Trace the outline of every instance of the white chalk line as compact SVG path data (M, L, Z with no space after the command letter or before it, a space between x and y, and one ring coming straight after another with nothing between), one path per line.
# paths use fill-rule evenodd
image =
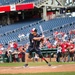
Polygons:
M64 66L62 65L59 65L55 66L34 66L28 67L30 66L26 67L21 66L23 67L12 67L8 68L10 67L6 68L2 68L1 71L3 69L4 70L17 69L29 69L27 68L32 69L40 69L45 68L43 69L51 68L53 69Z

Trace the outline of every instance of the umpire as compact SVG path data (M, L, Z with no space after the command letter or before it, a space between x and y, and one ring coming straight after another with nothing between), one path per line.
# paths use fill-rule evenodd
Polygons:
M39 47L40 45L41 40L44 39L44 36L41 36L37 34L37 29L35 28L34 27L31 31L30 35L29 33L29 38L30 44L27 50L26 49L25 59L25 63L24 67L27 67L28 65L28 58L30 54L31 56L32 52L33 52L37 53L41 59L42 58L48 65L49 66L51 66L47 60L43 57Z

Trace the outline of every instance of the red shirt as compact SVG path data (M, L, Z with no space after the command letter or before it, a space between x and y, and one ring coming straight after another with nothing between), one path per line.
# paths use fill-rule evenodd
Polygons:
M70 44L70 49L73 49L74 48L74 44Z
M45 43L47 47L48 48L52 48L52 44L48 41L45 41Z
M17 42L16 44L15 42L13 45L14 48L17 48L18 46Z
M2 54L2 51L0 49L0 54Z
M66 53L67 47L68 49L68 44L67 43L63 43L60 45L62 49L63 54L65 51Z
M73 49L75 45L75 44L68 42L68 47L69 49Z

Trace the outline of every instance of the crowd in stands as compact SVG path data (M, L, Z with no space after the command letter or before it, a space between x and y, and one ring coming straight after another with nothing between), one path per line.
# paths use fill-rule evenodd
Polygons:
M54 33L55 39L56 40L54 44L56 46L57 50L57 62L63 61L64 62L75 61L75 41L74 40L75 36L72 37L74 38L67 37L69 36L65 33L61 32L56 32ZM69 35L73 34L75 34L71 32L74 31L74 30L71 31L69 31ZM60 57L62 57L62 60L60 60ZM58 36L61 35L61 38Z
M57 57L56 55L56 61L58 62L62 62L60 61L64 62L75 61L75 42L73 38L71 40L66 33L62 32L55 31L53 34L54 38L54 42L52 43L51 43L49 38L44 38L46 39L41 40L40 48L46 48L50 49L55 48L57 49L57 54L56 52ZM20 44L19 46L18 42L14 41L10 41L6 49L3 45L4 44L0 44L0 55L3 54L5 54L6 58L7 56L7 61L10 62L21 62L19 61L25 62L25 52L29 45L28 43L23 45ZM74 30L73 30L69 32L70 36L72 34L74 34ZM11 57L12 54L12 59ZM0 57L1 59L1 55Z

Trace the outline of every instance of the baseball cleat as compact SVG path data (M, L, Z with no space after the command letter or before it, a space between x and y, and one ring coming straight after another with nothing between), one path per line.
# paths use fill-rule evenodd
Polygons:
M22 67L28 67L28 64L26 64Z
M50 62L49 64L48 62L48 66L51 66Z

